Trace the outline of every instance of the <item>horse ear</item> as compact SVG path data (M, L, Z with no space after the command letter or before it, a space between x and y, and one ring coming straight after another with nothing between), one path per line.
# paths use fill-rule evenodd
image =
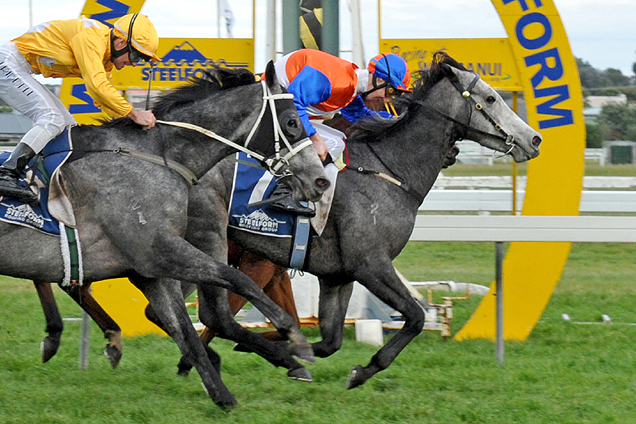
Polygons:
M452 78L456 77L459 71L458 69L450 65L445 63L441 63L439 67L443 70L442 71L447 77Z
M266 67L266 81L267 85L273 93L278 93L283 92L278 81L273 61L270 60Z

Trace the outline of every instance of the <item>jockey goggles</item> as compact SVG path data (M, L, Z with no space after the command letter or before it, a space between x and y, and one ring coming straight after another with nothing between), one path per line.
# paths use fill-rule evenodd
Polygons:
M128 31L127 42L127 47L118 51L114 49L114 42L111 42L111 60L121 56L128 52L129 55L129 60L131 63L140 64L151 61L151 57L147 55L140 52L132 46L132 42L133 26L136 19L139 13L135 13L132 17L130 23ZM113 33L112 38L116 37Z

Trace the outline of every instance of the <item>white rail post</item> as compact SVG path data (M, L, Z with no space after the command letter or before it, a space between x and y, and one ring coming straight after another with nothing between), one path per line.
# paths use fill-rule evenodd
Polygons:
M79 370L86 370L88 367L88 354L89 346L90 324L90 318L87 312L83 311L82 312L81 331L80 346Z

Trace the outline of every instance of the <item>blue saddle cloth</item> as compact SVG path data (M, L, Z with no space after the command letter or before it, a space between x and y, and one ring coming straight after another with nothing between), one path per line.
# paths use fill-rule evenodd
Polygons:
M61 134L47 144L42 153L44 160L38 164L35 177L35 182L39 188L39 205L36 207L20 202L13 198L7 197L0 197L0 220L5 222L29 227L49 234L60 235L59 222L52 217L48 211L49 182L52 175L66 160L71 154L72 145L69 128L66 128ZM0 156L0 163L4 162L9 156L10 152L3 152ZM37 164L38 156L30 162L28 169ZM32 175L29 171L26 179L30 181ZM20 185L27 186L26 182L21 180Z
M263 235L282 237L292 237L295 217L289 214L274 210L267 204L254 209L248 209L247 205L268 198L274 189L276 178L266 170L260 167L258 162L244 153L240 152L235 155L237 160L229 209L229 226L238 229ZM241 162L254 163L254 167Z

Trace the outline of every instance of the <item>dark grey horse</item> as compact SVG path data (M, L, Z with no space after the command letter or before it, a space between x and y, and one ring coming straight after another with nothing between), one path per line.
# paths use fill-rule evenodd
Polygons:
M180 279L206 287L222 287L250 298L290 339L295 351L312 359L310 347L289 316L264 295L249 278L196 248L184 238L188 224L187 210L189 186L183 174L199 178L223 158L246 145L269 166L286 175L298 198L317 200L328 185L322 166L315 152L308 141L290 98L283 94L270 62L266 84L255 84L253 75L246 76L227 71L209 75L211 79L178 89L164 97L154 110L161 121L193 124L217 133L202 134L192 129L163 125L146 132L124 119L101 126L80 126L71 130L76 152L84 156L65 164L62 170L64 189L72 205L82 245L84 280L88 282L117 277L128 277L147 297L159 319L187 358L192 361L201 376L204 388L218 406L235 405L236 400L222 382L189 319L179 286L160 279ZM0 223L0 242L3 246L0 267L1 274L38 281L61 282L64 276L64 267L58 239L15 225ZM276 153L273 138L291 142ZM211 209L209 219L214 222L218 211L224 224L224 211ZM228 145L209 139L210 135L235 143ZM286 364L293 360L285 348L281 350ZM232 320L232 316L219 313L215 318Z
M327 357L341 348L345 316L354 281L358 281L381 300L402 314L406 323L373 357L368 365L354 367L347 384L350 389L361 385L378 372L387 368L402 350L423 328L425 314L396 275L392 262L409 240L419 207L435 181L453 144L460 138L468 138L494 150L510 154L518 163L538 156L541 136L514 113L495 90L445 54L437 54L429 70L424 73L411 94L403 96L399 105L404 112L398 120L367 120L359 122L347 142L350 163L347 170L339 175L327 226L321 236L311 238L306 263L302 269L319 277L320 285L319 317L322 340L313 344L315 356ZM204 223L205 209L220 202L228 204L233 175L233 163L224 160L202 179L201 184L191 193L197 197L189 205L188 215L200 218L190 224ZM291 247L291 239L264 236L229 228L228 237L245 249L284 267L288 266ZM192 227L187 230L199 233L201 245L217 243L223 232L206 232L206 227ZM386 179L382 174L400 182L401 186Z
M401 312L406 321L404 326L372 359L368 366L354 368L348 382L349 389L361 385L376 373L387 368L405 346L421 331L424 321L423 311L401 283L392 266L392 261L408 242L420 204L434 183L454 142L459 138L468 137L487 147L512 155L515 161L522 162L537 156L541 137L508 108L497 92L445 54L438 54L429 71L423 73L412 94L403 96L399 105L404 112L397 121L362 121L347 142L350 161L348 170L339 176L327 227L321 236L312 238L308 258L303 269L320 277L320 327L323 340L313 345L316 356L325 357L337 352L342 342L345 314L354 281L358 281L387 304ZM209 222L207 210L225 207L229 200L233 169L233 162L223 161L204 177L192 192L188 212L190 219L187 232L193 243L204 250L225 240L224 228L218 228L218 221ZM229 228L228 236L247 249L285 267L289 262L291 240L259 236ZM379 175L383 174L401 182L401 187Z

